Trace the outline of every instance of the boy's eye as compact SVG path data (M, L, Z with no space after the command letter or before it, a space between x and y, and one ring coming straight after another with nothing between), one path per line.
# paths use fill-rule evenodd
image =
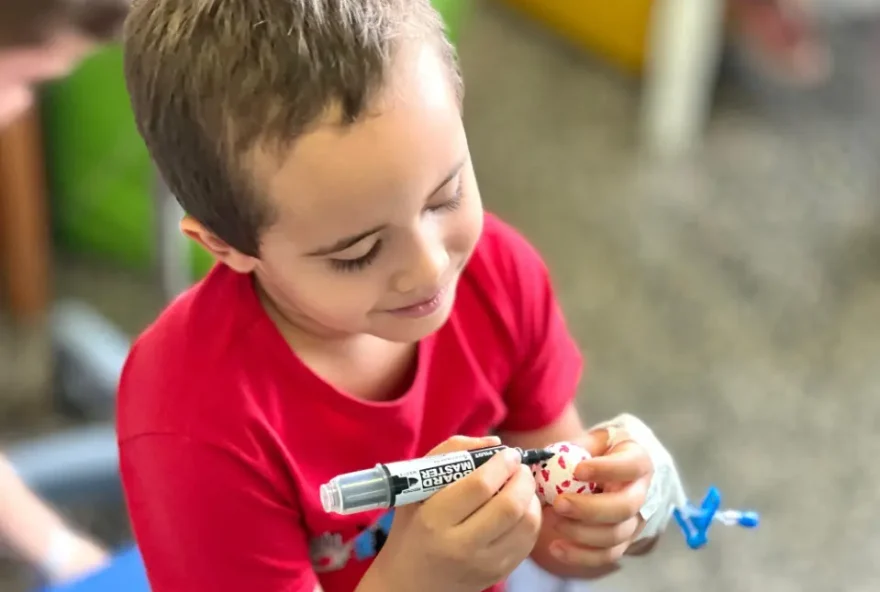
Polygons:
M461 204L463 192L463 179L461 175L459 175L454 195L448 200L440 204L428 206L427 210L434 212L443 210L452 211L456 210Z
M351 272L362 270L371 264L377 257L381 249L382 241L378 239L372 248L365 254L355 259L330 259L330 264L336 271Z

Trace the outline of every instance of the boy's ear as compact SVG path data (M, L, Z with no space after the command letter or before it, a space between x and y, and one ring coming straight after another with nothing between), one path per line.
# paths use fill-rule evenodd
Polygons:
M251 273L257 264L257 259L244 254L230 246L199 222L186 214L180 224L180 229L185 235L199 244L204 248L219 262L223 263L235 271L241 273Z

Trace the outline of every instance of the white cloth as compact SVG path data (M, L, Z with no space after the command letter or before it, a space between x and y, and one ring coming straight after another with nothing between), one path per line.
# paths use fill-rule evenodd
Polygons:
M594 426L591 430L604 429L609 432L609 446L627 440L632 440L644 448L652 461L654 470L644 505L641 510L641 514L646 524L636 541L654 538L664 531L672 517L673 509L686 505L687 499L683 485L672 457L648 426L638 418L630 414L622 414L612 419Z
M584 580L572 580L564 579L546 572L531 560L527 559L516 568L507 580L505 588L506 592L590 592L593 588L592 582Z

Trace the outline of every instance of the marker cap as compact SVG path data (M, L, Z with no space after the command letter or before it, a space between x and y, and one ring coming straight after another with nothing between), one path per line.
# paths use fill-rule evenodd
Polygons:
M343 509L343 504L342 493L336 482L330 482L320 486L320 498L324 511L330 513L341 513Z

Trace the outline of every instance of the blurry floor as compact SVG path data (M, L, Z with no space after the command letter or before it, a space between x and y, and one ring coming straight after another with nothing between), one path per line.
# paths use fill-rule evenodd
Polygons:
M486 7L461 50L468 80L466 114L484 201L526 232L550 260L571 325L590 357L590 371L582 392L583 409L592 421L626 410L642 415L672 448L695 497L711 482L720 485L730 504L761 509L765 524L756 532L714 530L712 545L701 552L688 551L675 530L650 559L635 559L598 589L624 591L864 591L880 589L880 542L874 510L880 497L880 471L873 462L880 450L880 436L872 433L880 411L880 367L874 366L880 351L880 190L875 176L880 154L868 141L877 135L876 95L864 80L880 46L870 47L865 30L848 30L839 49L842 70L832 90L801 96L761 91L741 77L727 76L704 149L689 166L644 163L635 153L638 89L503 11Z
M832 90L802 96L761 90L740 75L727 75L704 150L688 165L646 163L635 152L638 87L489 3L477 3L477 13L461 47L467 81L466 115L474 157L486 206L520 227L542 249L552 268L572 328L589 354L590 370L582 391L583 410L592 422L627 409L644 417L672 449L695 496L711 483L719 484L731 505L760 509L765 521L758 532L715 529L709 548L690 552L674 529L651 558L629 560L622 572L597 585L599 591L743 592L748 591L857 592L880 589L880 534L875 509L880 496L880 436L872 433L880 412L880 367L874 365L880 348L880 194L876 176L880 153L873 144L880 107L865 76L880 44L868 45L866 30L852 29L840 41L841 78ZM60 273L59 291L88 297L133 331L149 319L158 303L154 290L75 266Z

